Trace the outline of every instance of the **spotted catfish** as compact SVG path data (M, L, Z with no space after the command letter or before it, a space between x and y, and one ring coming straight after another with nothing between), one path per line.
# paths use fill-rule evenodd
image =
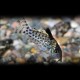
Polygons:
M39 49L44 51L48 51L48 53L53 59L57 59L56 58L60 61L62 61L62 51L56 40L54 39L49 28L46 28L44 29L45 33L43 32L32 28L28 25L26 20L25 19L22 19L18 20L19 24L19 28L17 28L16 33L21 34L23 37L24 35L26 39L26 36L28 40L29 38L29 40L37 45L38 48L39 46Z

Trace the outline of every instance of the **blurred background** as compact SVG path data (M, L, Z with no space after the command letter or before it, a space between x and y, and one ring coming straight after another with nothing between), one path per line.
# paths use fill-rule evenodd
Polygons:
M49 27L54 38L56 39L60 46L62 50L62 63L68 63L72 62L75 63L79 63L80 61L80 16L77 16L72 18L70 17L60 17L56 18L52 17L34 18L26 17L27 22L32 28L36 28L38 30L42 30L42 27L46 27L47 25ZM19 18L9 18L3 17L5 18L0 18L0 63L3 64L16 64L33 63L43 63L47 64L52 61L50 60L52 59L47 59L46 61L44 57L48 56L46 55L48 54L43 54L42 56L38 56L38 51L32 43L28 43L25 37L23 41L27 43L25 45L20 39L21 37L20 36L15 34L14 32L17 26L18 26L17 19Z

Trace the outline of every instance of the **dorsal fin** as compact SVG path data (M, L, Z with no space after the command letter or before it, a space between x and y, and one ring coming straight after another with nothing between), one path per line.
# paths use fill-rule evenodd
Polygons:
M51 32L49 28L48 27L44 29L49 36L49 37L52 41L54 39Z

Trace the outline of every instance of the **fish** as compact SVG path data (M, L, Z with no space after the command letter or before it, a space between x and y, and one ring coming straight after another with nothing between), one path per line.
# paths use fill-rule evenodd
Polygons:
M19 23L19 27L16 29L16 33L18 34L22 34L20 35L24 36L24 40L26 37L28 39L35 44L36 44L39 49L43 51L48 51L47 55L48 53L53 59L58 58L59 60L57 61L62 61L62 51L59 44L58 43L54 38L52 34L50 29L47 27L48 28L44 28L44 31L46 32L40 31L29 26L25 18L21 19L20 18L17 22Z

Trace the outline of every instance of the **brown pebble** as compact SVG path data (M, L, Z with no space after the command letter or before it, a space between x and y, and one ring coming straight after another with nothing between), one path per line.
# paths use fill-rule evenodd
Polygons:
M25 59L20 58L16 58L16 61L21 64L24 64L25 63Z
M14 64L14 61L12 61L7 64Z

